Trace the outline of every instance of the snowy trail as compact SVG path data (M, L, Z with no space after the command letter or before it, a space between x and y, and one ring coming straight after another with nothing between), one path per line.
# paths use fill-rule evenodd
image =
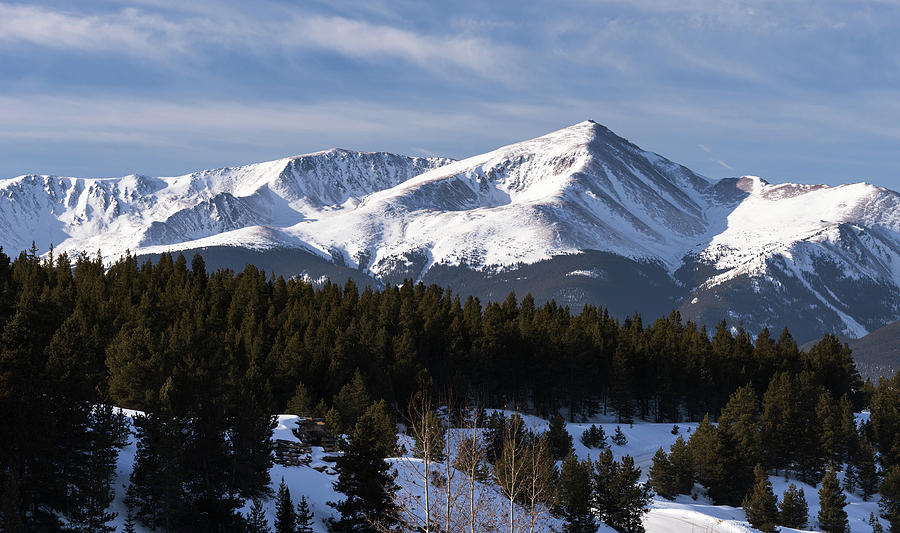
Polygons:
M746 533L753 530L737 524L692 511L677 509L653 509L642 519L647 533Z

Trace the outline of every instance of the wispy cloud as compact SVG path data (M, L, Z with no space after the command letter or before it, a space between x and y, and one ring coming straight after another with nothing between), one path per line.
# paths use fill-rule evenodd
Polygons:
M506 78L511 70L519 71L519 60L514 51L497 45L486 39L467 36L438 36L424 35L402 29L340 17L298 16L295 20L295 29L285 39L287 45L314 46L333 51L350 57L365 58L394 58L406 61L431 71L463 70L488 78Z
M79 14L51 9L46 7L14 4L0 4L0 44L10 45L27 44L66 51L134 53L147 57L160 58L163 52L186 52L188 48L188 36L184 25L170 21L161 16L130 8L117 12L98 15Z
M498 45L483 37L467 35L428 35L386 25L336 16L331 17L290 10L286 21L282 12L268 16L253 16L232 9L208 10L192 9L177 18L134 8L103 14L89 14L57 10L46 7L0 3L0 45L26 44L59 50L116 54L126 53L139 55L154 60L170 60L173 55L197 55L204 46L212 45L238 51L262 54L284 51L291 53L308 49L325 50L356 59L392 59L406 62L427 70L450 76L462 72L485 78L500 79L509 77L511 70L521 76L518 53L510 47Z

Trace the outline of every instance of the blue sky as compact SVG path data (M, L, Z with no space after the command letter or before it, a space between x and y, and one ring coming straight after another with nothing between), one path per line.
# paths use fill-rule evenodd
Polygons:
M900 190L900 0L861 1L599 0L537 2L477 1L434 2L408 1L208 2L204 0L0 2L0 178L33 172L86 176L111 176L128 174L175 175L198 169L266 160L333 147L466 157L591 118L636 143L713 178L755 173L771 181L838 183L863 180Z

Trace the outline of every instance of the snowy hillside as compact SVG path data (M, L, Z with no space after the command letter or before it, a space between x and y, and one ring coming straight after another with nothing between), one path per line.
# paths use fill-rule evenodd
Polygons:
M770 184L755 176L711 181L654 153L647 152L590 120L561 130L460 161L341 150L331 150L264 163L198 172L178 177L71 178L30 175L0 181L0 247L15 254L35 243L39 251L100 252L112 261L127 250L142 256L189 249L218 255L217 265L243 268L242 249L258 253L292 251L302 259L272 261L270 268L286 275L361 277L377 284L410 278L459 288L486 299L502 299L511 290L570 305L602 304L621 316L637 311L653 316L678 308L686 318L712 326L724 317L751 330L788 326L801 342L832 332L856 338L900 317L900 194L864 183L841 186Z
M751 533L757 530L750 528L742 509L712 504L702 495L695 499L683 495L672 501L654 496L650 512L643 518L647 533L673 533L703 531L718 533ZM342 495L333 491L332 484L336 479L332 464L321 459L326 455L321 448L314 447L310 467L289 467L274 465L270 472L272 490L276 490L283 477L295 501L305 494L315 517L315 531L322 533L328 532L324 520L337 515L327 502L340 500ZM598 423L611 436L619 426L628 440L624 446L610 445L616 460L630 454L642 471L642 480L646 481L653 455L660 446L667 450L679 436L672 433L672 425L638 422L630 426L608 422ZM134 459L135 448L133 440L120 454L116 481L117 495L110 509L119 514L114 523L123 526L127 510L123 500ZM858 495L847 494L847 510L851 533L868 533L871 529L868 524L869 513L878 513L878 496L864 503ZM414 474L417 459L408 458L396 458L391 461L399 472L397 480L401 486L400 497L421 498L421 487L416 486L418 479ZM815 519L819 509L817 488L792 479L789 483L783 477L771 476L770 480L776 495L780 497L791 481L803 489L809 505L810 529L805 531L817 531ZM574 437L575 452L579 458L595 457L598 451L587 448L580 441L580 436L591 424L569 423L566 430ZM274 435L274 439L297 440L292 432L297 416L281 415ZM536 417L524 416L526 424L530 429L540 432L548 430L548 421ZM680 433L686 440L697 427L697 423L680 423ZM274 499L264 502L270 524L274 521L275 503ZM548 517L545 525L560 527L559 521ZM614 532L612 528L601 525L599 533ZM483 490L490 494L496 489L484 485ZM488 498L496 498L498 506L503 498L496 494ZM400 439L410 448L411 444L402 434ZM138 524L137 531L144 533L150 533ZM781 527L781 531L798 531ZM242 511L249 511L249 502Z

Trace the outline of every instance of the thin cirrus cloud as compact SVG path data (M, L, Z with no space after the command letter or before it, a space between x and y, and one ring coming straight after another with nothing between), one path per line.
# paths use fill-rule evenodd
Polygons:
M853 175L900 187L900 165L893 156L900 133L899 77L896 35L900 34L900 5L895 1L847 2L836 0L559 0L432 3L409 0L256 0L252 4L236 0L35 0L0 4L0 177L44 169L106 176L133 170L163 173L272 158L334 146L463 157L591 118L639 144L714 178L745 171L770 178L840 182ZM698 142L716 139L714 153L698 150Z
M509 79L509 65L516 64L515 51L475 36L457 36L425 35L404 29L341 17L292 12L286 24L283 18L246 15L233 10L189 12L180 19L135 8L100 14L82 14L57 10L46 7L0 3L0 44L13 45L25 44L60 50L114 54L129 53L149 59L168 62L179 55L199 57L206 46L214 46L263 55L278 49L289 52L308 49L332 52L352 58L365 59L389 58L402 60L429 71L448 74L455 71L462 71L486 78L500 78L501 66L506 66L502 79Z
M158 57L161 50L183 51L187 49L183 25L169 21L160 15L150 14L131 8L114 13L95 15L76 14L38 6L11 4L0 4L0 44L11 45L26 44L61 50L87 52L128 52L150 57Z

